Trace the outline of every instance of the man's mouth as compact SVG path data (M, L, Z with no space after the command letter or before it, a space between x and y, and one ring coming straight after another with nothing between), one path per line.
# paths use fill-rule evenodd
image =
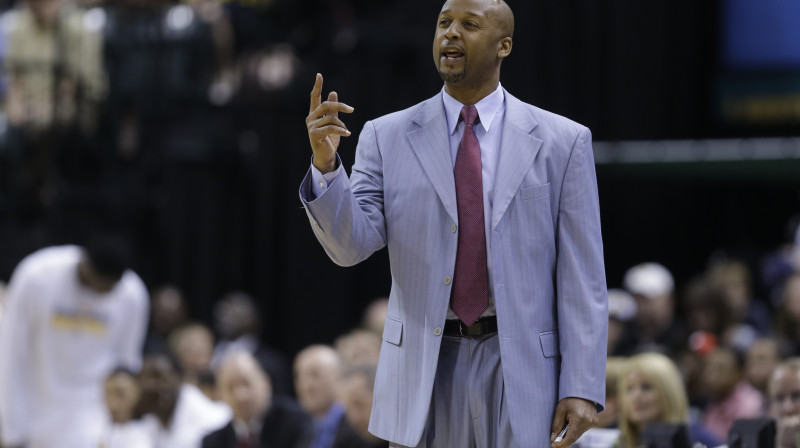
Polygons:
M442 56L448 60L453 61L463 57L465 55L464 50L456 46L448 45L443 48L441 52Z

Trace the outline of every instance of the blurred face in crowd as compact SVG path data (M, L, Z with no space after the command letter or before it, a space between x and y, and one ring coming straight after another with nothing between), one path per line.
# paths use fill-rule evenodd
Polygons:
M388 298L380 298L372 302L367 308L364 313L362 324L366 329L372 331L378 335L382 335L388 309Z
M624 388L621 399L624 400L623 406L628 410L628 418L631 423L639 428L643 428L646 423L655 421L661 419L663 406L661 398L655 383L641 372L634 370L627 374Z
M796 323L800 323L800 275L795 274L785 282L783 295L784 311L788 314L789 320Z
M133 417L134 411L139 402L140 394L139 387L135 377L129 373L125 372L118 372L108 377L105 383L105 402L108 410L114 423L121 424L130 421Z
M363 330L357 330L339 338L336 342L336 349L345 364L352 366L362 364L377 364L381 343L381 337L371 331Z
M252 356L242 352L233 355L227 358L218 371L218 385L220 396L232 409L236 419L248 423L254 419L263 415L266 411L271 401L272 391L269 379Z
M336 384L341 373L341 362L333 349L322 346L313 346L299 353L294 364L294 371L295 387L300 404L306 411L314 417L320 417L326 414L335 401Z
M214 311L215 328L222 339L229 340L235 339L245 334L256 332L258 320L258 311L250 297L242 293L233 293L228 295L216 304Z
M673 315L673 300L671 294L666 294L647 296L640 294L635 294L637 309L637 315L636 319L640 330L646 334L656 334L667 328L672 321Z
M726 305L735 318L739 319L743 318L746 313L750 301L749 280L749 273L746 267L740 263L736 262L721 266L717 271L712 274L712 281L714 286L721 294Z
M155 355L145 359L138 377L139 384L141 391L141 410L146 413L151 412L163 418L169 416L173 410L179 396L181 385L181 379L179 374L173 366L169 359L162 355Z
M177 331L174 350L176 355L184 370L192 372L201 372L209 369L214 349L213 335L209 329L201 325L192 325Z
M84 256L78 264L77 268L78 278L82 284L98 293L103 294L107 293L113 290L119 280L118 278L109 277L101 274L94 268L89 260Z
M373 391L365 377L360 374L354 374L343 380L341 384L340 399L346 410L346 418L350 424L362 438L370 440L375 438L369 433L368 428L373 399Z
M706 358L703 370L703 376L704 384L714 400L721 400L728 396L734 389L741 378L741 372L734 353L730 349L718 348Z
M177 288L170 286L165 286L155 291L152 298L151 321L151 326L155 332L162 335L166 335L185 321L186 317L186 310L184 298L182 294Z
M788 417L795 417L800 416L800 369L791 367L784 366L777 369L774 373L769 383L768 394L770 401L770 415L774 418L778 419Z
M622 335L625 328L625 322L614 318L610 318L608 325L608 334L607 349L608 353L612 353L620 340Z
M777 341L770 339L759 339L753 343L747 353L745 369L745 378L756 388L763 392L767 390L768 381L771 374L780 361L780 356Z

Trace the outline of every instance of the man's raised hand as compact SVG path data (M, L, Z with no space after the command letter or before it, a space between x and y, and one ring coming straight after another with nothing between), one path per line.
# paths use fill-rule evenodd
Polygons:
M321 74L317 74L314 86L311 93L309 114L306 119L307 128L313 153L313 165L324 174L336 169L336 152L339 144L340 138L349 136L352 134L338 117L339 112L352 113L354 108L338 101L338 96L336 92L330 92L327 101L322 102L321 98L323 79Z

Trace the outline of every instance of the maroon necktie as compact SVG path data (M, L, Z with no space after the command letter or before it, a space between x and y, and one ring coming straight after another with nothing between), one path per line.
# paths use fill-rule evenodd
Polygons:
M488 307L488 283L487 260L480 146L473 128L477 118L477 109L473 106L463 106L461 113L465 126L464 133L457 153L454 171L459 228L457 253L451 298L451 308L463 323L468 326L475 322Z

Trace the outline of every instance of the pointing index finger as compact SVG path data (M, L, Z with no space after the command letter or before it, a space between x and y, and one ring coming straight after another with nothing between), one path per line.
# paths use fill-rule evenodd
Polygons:
M314 111L321 103L321 94L322 90L323 78L321 74L317 73L314 86L311 92L310 105L310 113Z

